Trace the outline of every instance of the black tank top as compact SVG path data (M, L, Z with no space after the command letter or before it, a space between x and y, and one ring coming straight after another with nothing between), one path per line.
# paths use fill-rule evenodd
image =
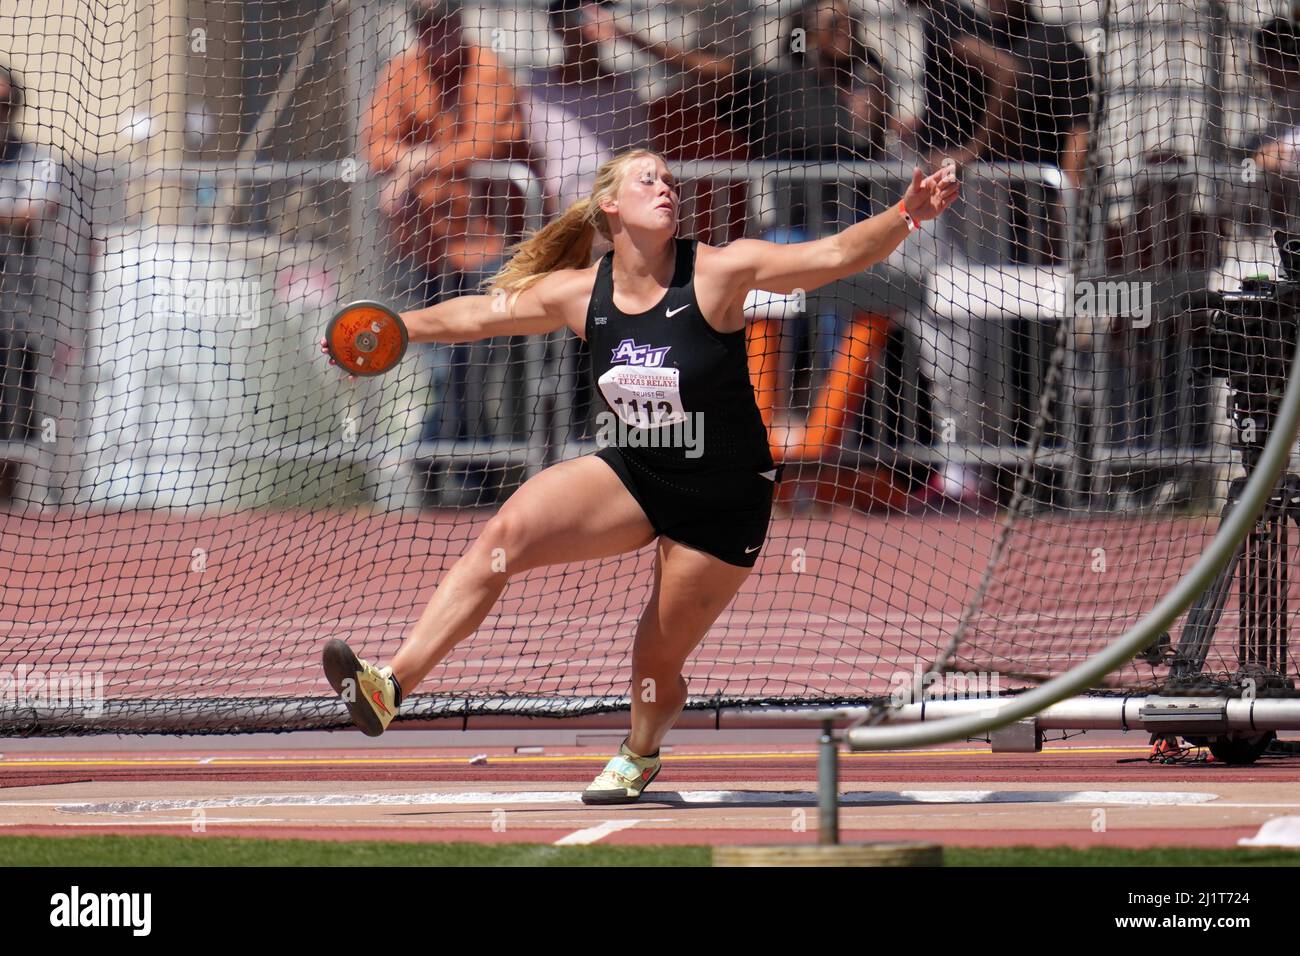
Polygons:
M586 317L586 340L591 350L594 383L608 410L597 417L597 441L603 445L617 445L623 453L645 467L682 474L741 469L767 473L774 468L767 433L756 403L748 369L745 332L720 333L707 323L696 299L693 282L697 241L678 238L676 242L676 265L670 287L660 302L646 312L630 315L614 306L611 249L600 262Z

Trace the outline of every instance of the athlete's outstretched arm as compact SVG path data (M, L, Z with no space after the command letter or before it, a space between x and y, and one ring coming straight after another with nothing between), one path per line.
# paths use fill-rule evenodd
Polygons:
M905 219L895 204L881 213L859 222L836 234L808 242L784 244L749 239L736 241L722 248L716 258L733 290L739 295L754 289L777 293L789 293L799 290L809 291L864 270L888 257L910 231ZM956 197L959 188L953 167L945 166L925 178L917 168L902 203L915 223L932 220L942 213Z
M566 325L565 303L573 298L574 274L570 271L548 275L520 293L497 292L485 295L462 295L429 307L400 314L411 340L417 342L460 343L506 335L528 335L549 333Z

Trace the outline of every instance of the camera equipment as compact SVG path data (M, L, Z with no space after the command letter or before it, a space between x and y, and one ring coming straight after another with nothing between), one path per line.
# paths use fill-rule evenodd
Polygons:
M1247 473L1231 483L1222 518L1234 507L1271 433L1286 386L1300 327L1300 236L1278 231L1273 235L1281 258L1281 279L1254 277L1243 280L1239 292L1201 291L1184 296L1180 311L1205 311L1210 317L1199 342L1209 375L1226 378L1230 394L1227 411L1233 430L1233 442ZM1242 546L1190 610L1178 645L1172 652L1165 692L1185 693L1190 685L1216 685L1215 679L1201 673L1234 578L1238 587L1237 672L1225 681L1248 696L1294 691L1294 680L1288 675L1289 603L1290 520L1300 526L1300 476L1286 472Z

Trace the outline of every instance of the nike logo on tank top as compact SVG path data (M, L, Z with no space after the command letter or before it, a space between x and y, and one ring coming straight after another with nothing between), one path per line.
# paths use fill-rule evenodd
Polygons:
M600 262L586 317L586 339L591 352L594 383L608 410L597 417L599 443L616 444L627 455L644 466L680 473L742 469L759 474L773 469L766 430L757 407L749 374L744 331L718 333L703 317L693 290L696 240L676 239L676 261L671 285L659 303L639 314L624 313L613 303L612 250Z

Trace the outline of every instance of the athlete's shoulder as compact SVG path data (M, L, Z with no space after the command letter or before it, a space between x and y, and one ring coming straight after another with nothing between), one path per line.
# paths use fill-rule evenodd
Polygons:
M725 256L725 251L730 246L717 246L711 245L701 240L696 240L695 253L695 260L697 269L702 266L711 267L719 264L719 256Z
M720 246L713 246L700 241L696 254L696 270L711 276L734 275L751 268L755 258L766 244L760 240L748 239L739 239Z
M694 275L694 295L701 313L710 326L720 333L734 332L745 324L740 305L743 301L745 269L744 260L737 257L735 246L748 240L737 240L726 245L716 246L700 241L696 248Z

